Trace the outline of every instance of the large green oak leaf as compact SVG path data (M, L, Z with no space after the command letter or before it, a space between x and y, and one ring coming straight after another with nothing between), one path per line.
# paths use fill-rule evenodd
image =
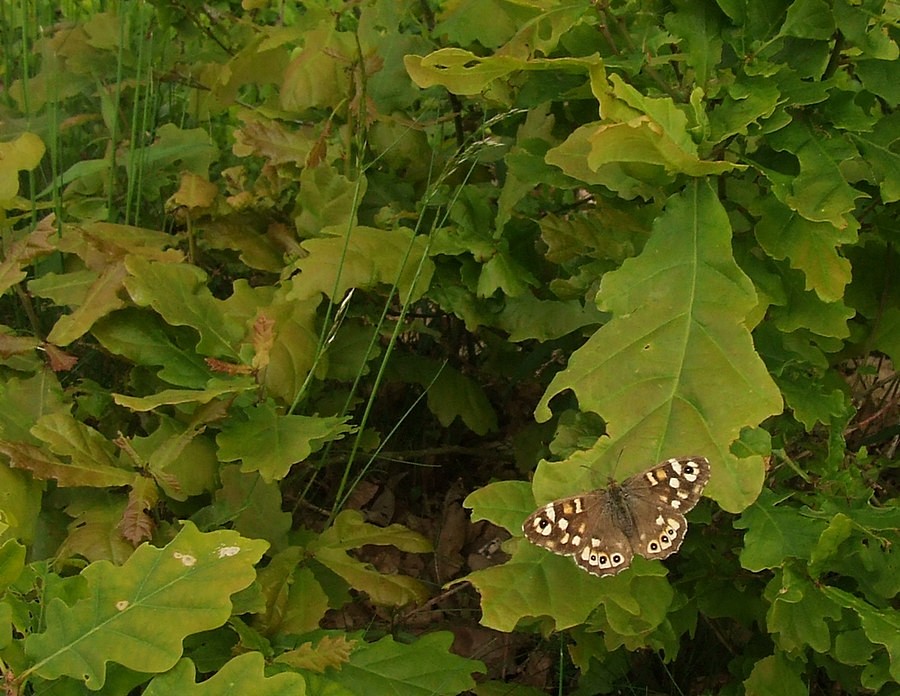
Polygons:
M254 567L268 546L267 542L247 539L228 529L203 534L189 521L180 532L166 547L159 549L143 543L121 567L102 560L91 564L80 573L88 585L88 596L69 606L60 599L53 599L46 607L46 631L26 638L26 652L33 661L28 671L50 681L64 675L83 681L89 689L100 690L106 681L107 663L114 662L136 671L161 673L171 669L182 656L182 642L186 636L215 628L224 624L232 613L231 595L249 586L257 576Z
M549 400L567 388L575 391L581 408L600 414L607 421L609 437L601 439L596 446L561 463L541 463L535 477L536 498L545 500L598 486L597 473L613 471L621 454L615 477L623 478L670 456L705 455L712 463L712 478L706 492L728 511L740 511L755 500L764 479L764 463L759 455L739 461L729 450L743 428L757 426L763 419L782 410L781 395L756 352L744 319L757 303L753 285L733 260L728 216L708 184L696 182L670 199L664 212L654 223L652 233L640 256L626 260L619 269L604 276L598 296L599 307L614 317L571 356L568 367L555 376L535 412L541 422L550 418Z

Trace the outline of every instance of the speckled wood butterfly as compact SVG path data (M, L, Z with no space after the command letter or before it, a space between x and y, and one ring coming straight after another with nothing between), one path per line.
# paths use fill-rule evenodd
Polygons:
M523 523L523 532L529 541L556 554L573 557L577 565L588 572L600 576L616 574L630 565L635 554L651 559L664 559L679 549L686 533L687 523L684 514L696 505L710 477L709 461L703 457L671 458L620 483L611 482L608 487L553 501L537 509Z

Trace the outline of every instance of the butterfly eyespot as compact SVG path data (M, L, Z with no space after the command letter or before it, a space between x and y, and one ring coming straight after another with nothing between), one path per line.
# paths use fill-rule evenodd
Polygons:
M659 545L655 542L651 542L649 546L649 550L652 552L655 552L659 550Z

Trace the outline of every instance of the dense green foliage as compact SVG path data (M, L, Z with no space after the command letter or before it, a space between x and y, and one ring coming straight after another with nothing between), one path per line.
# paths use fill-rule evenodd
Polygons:
M893 457L899 432L894 360L900 360L900 267L895 247L900 193L900 7L885 0L482 1L281 3L265 0L29 3L0 4L0 224L0 665L7 694L168 694L541 693L536 684L585 695L620 690L736 694L900 693L900 510ZM713 474L679 555L599 579L521 539L521 522L538 504L622 478L667 456L708 456ZM461 479L473 517L509 531L504 564L476 565L480 549L452 541L455 479ZM490 657L497 631L513 633L523 655L552 657L540 680ZM399 503L382 519L353 496L375 480ZM555 630L565 635L566 652L543 640ZM481 607L453 602L474 587Z

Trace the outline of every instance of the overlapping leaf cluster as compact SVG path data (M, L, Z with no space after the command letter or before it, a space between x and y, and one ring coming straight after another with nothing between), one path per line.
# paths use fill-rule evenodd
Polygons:
M421 604L432 592L423 578L376 570L355 556L365 545L390 545L412 555L430 551L430 540L398 524L377 527L344 506L349 492L391 437L429 446L511 432L523 480L488 484L468 496L473 513L511 531L510 562L468 575L481 596L483 625L507 631L567 629L584 690L612 691L647 647L734 693L806 693L822 681L889 694L900 681L896 572L897 498L878 447L892 432L862 429L892 409L889 367L861 393L872 354L900 360L900 312L893 234L900 196L898 14L885 0L617 2L360 3L352 11L331 3L214 2L202 5L157 2L56 21L22 2L0 15L8 87L0 104L0 201L3 240L0 285L0 662L11 688L161 693L456 693L471 687L480 663L450 655L450 635L433 632L410 642L320 628L323 617L362 590L374 605ZM602 580L521 541L519 525L535 504L623 477L665 456L707 455L714 474L681 552L664 566L638 559L627 572ZM325 512L316 523L302 525L304 506Z

